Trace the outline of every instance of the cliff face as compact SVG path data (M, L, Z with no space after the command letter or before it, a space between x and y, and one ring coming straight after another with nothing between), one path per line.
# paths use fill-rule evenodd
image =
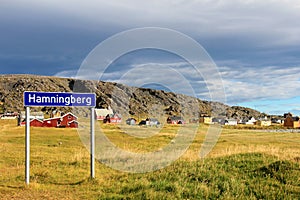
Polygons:
M261 116L261 113L252 109L240 107L231 107L222 103L205 101L184 95L167 92L159 90L131 87L120 84L107 82L96 81L78 80L66 78L51 77L30 75L0 75L0 111L11 112L24 110L23 101L23 91L30 91L64 92L92 92L96 93L97 99L97 108L106 108L110 106L116 111L126 116L144 116L155 117L158 115L175 115L182 113L190 117L197 116L201 114L208 114L216 117L221 116L230 118L235 117L243 118L252 116L257 117ZM47 112L56 108L48 108L34 108L34 110L42 110ZM66 110L71 108L59 108Z

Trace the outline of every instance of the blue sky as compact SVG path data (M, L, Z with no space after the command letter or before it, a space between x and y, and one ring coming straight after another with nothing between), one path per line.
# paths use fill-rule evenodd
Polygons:
M254 0L218 0L214 1L206 0L197 1L167 0L140 1L136 0L86 1L69 0L61 1L56 0L34 1L3 0L0 5L0 74L28 74L51 75L66 77L74 77L81 64L90 51L101 42L111 36L125 30L144 27L160 27L173 29L183 33L193 38L203 46L217 65L222 77L228 104L246 106L265 112L273 114L282 114L289 111L300 116L300 76L300 2L296 0L268 0L264 1ZM106 80L119 82L121 73L134 67L173 66L188 67L187 63L177 56L170 53L154 50L146 50L127 54L114 61L104 77ZM197 96L203 99L210 99L204 84L197 88ZM186 75L187 80L194 77Z

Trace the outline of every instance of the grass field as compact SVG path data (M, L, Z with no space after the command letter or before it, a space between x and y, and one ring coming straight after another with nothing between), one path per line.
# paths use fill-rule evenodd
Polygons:
M215 147L205 159L200 160L198 155L208 127L201 125L192 144L185 154L178 160L165 168L154 172L133 174L114 170L96 161L96 177L93 181L89 177L89 154L79 137L76 129L37 128L31 127L31 182L29 186L24 185L24 140L25 136L24 127L17 127L14 120L0 120L0 199L300 199L300 133L271 133L252 130L224 129ZM121 129L117 126L109 125L102 125L103 130L108 138L119 148L136 152L148 152L158 149L172 141L176 134L178 127L174 126L166 126L157 134L149 138L136 138L121 132L127 128L136 129L128 126ZM139 131L150 132L154 129L136 128Z

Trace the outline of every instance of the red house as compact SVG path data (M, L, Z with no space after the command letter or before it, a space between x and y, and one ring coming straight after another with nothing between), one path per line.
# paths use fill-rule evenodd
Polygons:
M60 126L61 118L59 117L54 117L56 118L52 118L44 119L43 123L43 127L58 127Z
M114 114L110 115L107 115L103 121L105 123L110 123L114 124L121 123L122 121L121 115L119 114Z
M78 122L74 120L70 122L68 122L69 127L68 125L68 127L73 128L78 128Z
M77 121L78 117L73 114L69 112L69 113L66 114L61 117L60 127L71 127L71 124L74 124L75 121L77 125L78 124Z
M42 127L43 125L43 121L38 119L32 119L30 122L30 126L35 127ZM22 126L25 126L26 122L25 120L23 121L18 125Z
M43 121L42 121L38 119L32 119L30 122L30 126L37 127L42 127L43 125Z
M43 125L45 127L58 127L63 128L65 127L76 128L78 127L77 116L71 113L68 113L60 117L51 118L47 119L44 120Z

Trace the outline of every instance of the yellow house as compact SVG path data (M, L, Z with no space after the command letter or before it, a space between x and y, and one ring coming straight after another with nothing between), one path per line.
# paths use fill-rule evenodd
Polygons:
M294 123L293 127L296 128L300 128L300 121L296 121L292 122Z
M260 120L256 122L256 125L261 126L271 126L271 120Z
M212 117L206 116L202 117L201 116L199 120L200 122L201 123L208 124L212 124Z

